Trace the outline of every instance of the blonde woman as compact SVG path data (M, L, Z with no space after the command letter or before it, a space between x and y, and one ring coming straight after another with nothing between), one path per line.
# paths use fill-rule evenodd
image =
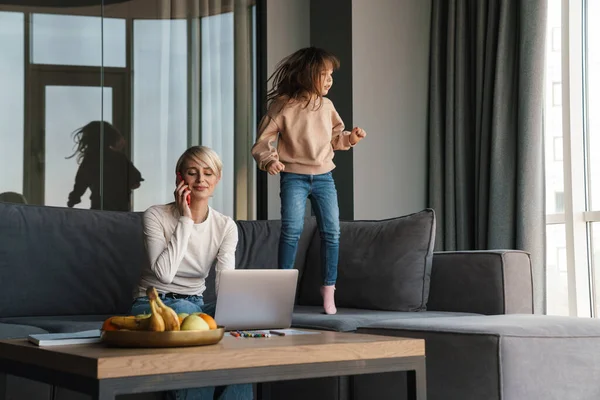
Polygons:
M194 146L185 151L177 162L174 179L177 183L174 193L175 202L169 204L152 206L144 214L144 237L149 263L143 270L131 313L135 315L149 312L149 303L145 293L148 287L154 286L165 304L169 306L179 313L205 312L214 316L214 307L203 302L204 283L213 264L216 269L215 291L218 289L220 271L235 268L235 252L238 240L237 226L231 218L216 211L209 206L209 200L222 176L222 163L218 155L210 148L203 146ZM252 385L244 384L218 388L210 387L182 390L167 393L167 398L176 399L253 399Z

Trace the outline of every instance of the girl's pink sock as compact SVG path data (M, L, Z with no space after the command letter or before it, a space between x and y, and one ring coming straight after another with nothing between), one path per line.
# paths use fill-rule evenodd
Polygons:
M335 286L331 285L332 286L321 286L321 294L323 298L323 303L324 309L326 314L332 315L337 313L337 311L334 298Z

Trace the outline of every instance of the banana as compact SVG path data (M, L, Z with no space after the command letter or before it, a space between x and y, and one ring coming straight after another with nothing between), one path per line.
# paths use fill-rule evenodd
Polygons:
M155 289L152 293L149 288L147 292L149 299L150 307L152 313L149 319L149 323L148 330L152 331L156 331L160 332L165 331L165 322L160 312L156 303L157 296Z
M157 304L158 306L164 321L165 321L165 330L170 331L180 331L180 322L177 313L171 308L167 306L163 303L159 297L157 297Z
M148 330L150 320L149 316L143 318L131 316L117 316L111 318L111 323L115 325L121 329L136 330Z
M150 299L154 298L156 302L157 310L163 319L165 326L166 331L180 331L180 324L179 319L176 312L171 308L167 306L163 303L154 287L147 288L147 294Z

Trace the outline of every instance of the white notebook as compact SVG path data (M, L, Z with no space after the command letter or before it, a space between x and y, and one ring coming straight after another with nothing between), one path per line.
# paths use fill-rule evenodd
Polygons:
M94 330L82 331L78 332L68 333L33 334L28 336L28 340L32 343L41 346L71 345L76 344L97 343L101 341L101 332L98 328Z

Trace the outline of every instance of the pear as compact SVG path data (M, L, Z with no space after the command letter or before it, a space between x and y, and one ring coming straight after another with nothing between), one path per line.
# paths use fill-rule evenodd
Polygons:
M192 314L187 316L183 321L181 325L181 330L196 330L201 331L210 330L210 327L204 319L197 315Z
M186 318L189 314L187 313L178 313L177 316L182 320Z

